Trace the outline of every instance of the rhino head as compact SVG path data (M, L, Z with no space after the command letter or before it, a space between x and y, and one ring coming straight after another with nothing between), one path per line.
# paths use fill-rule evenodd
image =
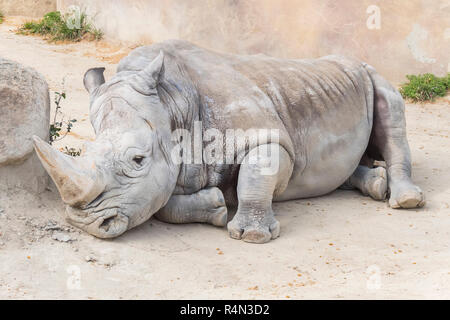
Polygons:
M96 140L85 144L82 156L75 158L62 153L37 137L33 137L35 149L43 165L55 183L64 202L67 206L66 211L67 220L74 225L97 237L108 238L119 236L127 230L144 222L166 204L175 187L180 167L173 163L170 156L171 144L171 122L169 113L159 98L157 87L163 72L164 54L162 52L144 69L138 72L121 72L106 83L103 74L104 68L89 69L84 76L84 84L91 97L90 116L96 135Z

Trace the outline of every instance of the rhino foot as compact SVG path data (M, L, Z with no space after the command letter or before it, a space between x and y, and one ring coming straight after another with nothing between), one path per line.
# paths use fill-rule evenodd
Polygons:
M226 226L228 218L228 211L226 205L221 206L216 208L213 208L209 210L208 219L207 223L218 227L222 227Z
M232 220L227 224L228 231L231 238L251 243L265 243L278 237L280 233L280 223L274 218L273 213L265 215L263 219L255 219L251 215L243 214L238 212Z
M225 200L222 191L216 187L201 190L198 194L201 195L198 199L198 204L203 203L202 207L204 212L203 215L207 217L206 223L210 224L215 226L222 227L226 226L228 218L228 212Z
M368 166L359 165L355 171L345 184L340 187L344 189L358 188L364 195L369 196L375 200L382 200L386 199L388 188L388 183L387 172L385 168L381 167L371 168L366 167Z
M371 197L375 200L382 200L386 199L387 192L388 188L387 173L385 168L381 167L376 167L378 168L371 169L369 175L366 180L364 193Z
M401 182L390 185L391 193L390 197L389 202L390 207L395 209L402 208L406 208L404 209L423 207L425 204L425 198L423 193L421 189L417 186L408 181L403 181Z
M221 190L217 187L213 187L200 190L196 193L188 195L173 195L169 200L165 207L163 208L155 215L159 220L170 223L206 223L221 227L225 226L227 222L227 209L225 200Z

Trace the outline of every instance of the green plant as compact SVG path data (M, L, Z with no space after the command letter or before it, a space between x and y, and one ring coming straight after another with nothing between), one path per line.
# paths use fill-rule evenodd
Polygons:
M63 90L63 92L55 92L54 95L55 95L54 102L56 106L54 116L50 124L49 137L49 143L53 145L53 142L58 141L66 137L69 132L71 132L73 125L78 120L72 119L65 121L61 111L62 107L62 100L66 98L66 94ZM71 147L66 146L60 150L71 156L80 156L82 151L78 149ZM63 133L63 129L65 132Z
M81 11L70 12L63 15L59 11L51 12L44 15L43 20L26 22L19 28L18 33L23 34L37 34L50 37L50 40L54 41L63 40L78 41L86 37L96 40L100 40L103 36L103 32L99 29L95 28L89 21L87 14Z
M66 94L63 90L63 93L55 92L54 104L56 105L55 112L52 122L50 123L49 138L49 143L51 144L64 138L71 132L73 125L78 120L74 119L64 120L64 118L61 111L62 107L62 100L66 98ZM63 129L65 131L63 134Z
M445 85L448 91L450 88L450 73L448 73L446 77L443 78L444 80Z
M91 31L90 31L95 40L97 40L97 41L102 39L104 35L103 31L100 29L93 27L92 27Z
M74 157L79 156L80 156L82 151L81 149L78 149L71 147L66 146L61 150L66 154Z
M0 10L0 24L3 23L4 19L4 15Z
M440 96L440 97L445 96L447 92L450 88L450 73L445 77L438 77L432 74L428 73L427 74L415 75L408 75L406 76L409 82L404 84L400 87L400 92L404 98L408 98L415 102L422 101L431 101Z

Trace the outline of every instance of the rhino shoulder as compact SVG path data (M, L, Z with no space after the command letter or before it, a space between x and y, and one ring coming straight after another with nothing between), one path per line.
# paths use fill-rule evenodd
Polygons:
M182 51L188 51L197 50L200 48L189 42L182 40L167 40L162 42L146 46L142 46L137 48L133 50L125 57L120 61L116 72L127 71L139 71L141 70L157 57L161 50L166 55L170 55L174 57L179 57L179 53Z

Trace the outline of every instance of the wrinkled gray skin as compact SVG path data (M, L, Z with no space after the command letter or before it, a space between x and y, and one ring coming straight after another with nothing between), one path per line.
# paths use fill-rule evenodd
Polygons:
M237 205L237 213L227 226L231 237L254 243L264 243L279 236L280 226L272 210L272 202L324 195L340 187L348 189L355 188L377 200L383 200L390 194L389 203L392 208L416 208L425 204L423 192L411 182L411 162L405 127L404 104L399 93L371 67L363 63L334 55L312 60L282 60L263 55L243 56L215 53L183 41L168 41L136 49L120 62L116 76L105 83L103 68L89 69L85 75L84 83L91 96L91 121L96 133L96 141L87 146L82 157L74 158L63 155L39 139L35 138L36 151L57 186L67 206L68 222L98 237L105 238L115 237L147 220L155 213L158 219L172 223L206 222L220 227L227 224L227 205ZM228 165L218 164L212 165L174 164L170 154L177 141L172 141L171 132L178 128L193 129L194 121L202 121L203 131L213 127L225 133L226 129L272 128L280 131L280 142L262 141L251 150L237 150L236 157L243 161L268 145L279 150L280 167L276 175L263 175L261 171L270 160L259 154L257 163ZM385 161L387 167L373 167L373 160Z

